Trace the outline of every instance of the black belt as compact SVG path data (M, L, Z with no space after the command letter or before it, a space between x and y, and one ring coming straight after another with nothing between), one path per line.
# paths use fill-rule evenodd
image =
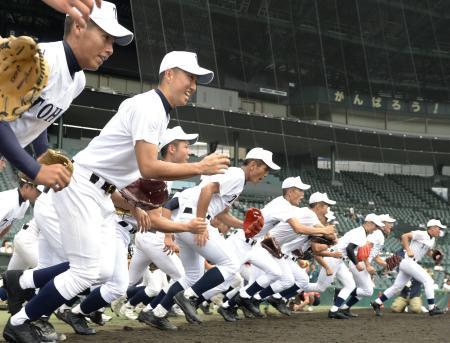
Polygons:
M189 214L193 214L193 209L189 207L186 207L183 212L184 213ZM209 220L211 219L211 216L208 214L207 213L206 219Z
M137 229L132 225L125 221L120 221L117 223L121 226L125 228L130 227L132 228L128 230L130 234L133 234L137 232Z
M291 261L296 262L299 258L300 257L291 256L286 254L282 254L282 257L286 259L293 260Z
M105 181L103 184L104 185L99 186L100 188L101 189L105 191L105 193L113 194L115 192L116 188L116 186ZM90 177L89 181L95 185L100 179L101 178L94 173L92 173Z
M29 226L28 224L24 224L22 228L23 230L27 230Z
M257 242L257 241L251 238L246 238L245 241L246 243L252 245L250 246L254 246Z

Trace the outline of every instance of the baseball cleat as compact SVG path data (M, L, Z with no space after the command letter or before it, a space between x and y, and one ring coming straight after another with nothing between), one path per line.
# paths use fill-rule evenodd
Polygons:
M96 324L100 326L101 326L105 325L105 321L103 319L103 313L99 311L94 311L96 312L90 313L90 314L86 316L91 322Z
M77 314L73 313L70 309L62 311L56 311L55 314L57 318L63 321L72 327L75 333L82 335L92 335L96 334L95 329L89 327L87 323L86 318L81 314Z
M136 320L138 316L135 311L133 306L126 303L122 305L118 313L121 318L126 318L132 320Z
M434 306L434 308L430 310L428 311L430 312L428 312L430 316L438 315L443 314L444 314L444 312L436 306Z
M47 320L49 319L44 319L40 318L32 323L32 324L36 329L36 330L42 338L46 341L58 341L58 335L55 329L52 324Z
M231 307L225 308L221 306L216 311L223 317L225 321L231 322L235 322L236 320L233 310Z
M259 309L252 300L251 298L244 298L239 295L241 294L238 294L235 299L237 305L238 305L245 308L254 316L260 318L265 316L260 312L260 310Z
M141 311L138 316L138 321L162 330L177 330L178 328L174 325L165 317L158 317L154 315L153 311L149 310L151 311Z
M375 302L375 301L371 301L373 302L370 302L370 304L375 312L376 316L382 316L382 314L381 305Z
M335 319L349 319L349 317L348 317L344 314L340 312L336 311L336 312L329 311L328 314L328 318Z
M275 298L272 296L270 296L267 300L270 305L276 309L281 313L288 316L292 315L290 310L287 306L283 299L279 298Z
M235 319L237 320L241 320L243 318L239 317L237 310L238 310L238 307L234 307L232 308L231 309L232 313Z
M198 307L205 315L212 315L212 311L211 313L209 303L205 302L201 303Z
M200 323L203 321L198 316L196 313L196 299L192 297L192 298L187 299L184 295L184 291L180 291L174 296L174 300L177 305L181 308L185 315L187 321L191 323L192 321L195 322Z
M345 315L350 318L354 318L358 317L358 314L356 314L350 311L350 308L346 308L348 309L340 309L339 312L343 313Z
M14 326L10 324L10 318L4 328L3 332L3 336L7 342L12 342L31 343L40 342L42 338L39 334L34 326L28 321L27 321L20 325Z
M9 270L2 274L3 284L7 292L8 296L8 306L9 312L13 315L20 311L24 302L30 299L35 293L35 289L29 289L23 290L20 286L19 278L23 274L23 270Z

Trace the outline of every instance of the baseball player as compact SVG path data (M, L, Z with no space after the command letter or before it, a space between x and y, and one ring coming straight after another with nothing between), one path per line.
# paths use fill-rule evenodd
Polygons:
M328 288L337 276L343 287L336 296L335 301L333 305L328 313L328 317L334 319L346 319L350 318L343 313L338 311L350 294L355 288L355 282L352 275L343 259L339 259L330 257L323 258L333 271L333 275L327 275L325 268L321 268L317 283L310 283L307 287L306 291L324 292ZM337 244L331 249L342 253L343 258L348 258L356 267L358 271L364 270L365 266L364 262L357 260L356 253L357 248L366 244L368 235L380 227L385 225L376 214L371 213L366 216L363 225L347 232L339 239Z
M130 263L129 272L129 285L132 286L137 284L141 279L145 271L150 263L155 264L161 271L170 276L171 280L176 281L184 275L184 270L178 255L173 253L175 249L172 234L166 234L155 231L149 231L151 232L137 233L135 237L135 249ZM162 140L159 145L162 159L165 161L175 163L185 163L189 158L189 146L195 143L198 138L198 134L186 134L179 125L171 129L166 130ZM156 289L151 285L139 291L123 306L122 312L132 308L141 302L147 303L159 293L160 289Z
M241 289L239 293L234 300L239 306L244 307L256 316L262 316L257 305L258 301L253 301L252 297L256 294L276 281L280 281L277 286L281 287L274 292L275 293L291 286L293 282L293 278L292 273L288 272L288 266L278 259L273 256L258 243L254 248L254 250L249 261L251 264L264 272L248 285ZM335 230L333 226L328 226L324 227L317 219L317 215L309 211L302 210L302 215L298 216L296 211L292 206L298 206L303 196L305 189L309 189L310 186L302 183L299 176L296 178L288 178L284 182L283 194L287 195L292 192L301 193L299 198L290 198L288 202L290 206L286 206L286 219L274 223L280 225L283 233L280 236L286 237L286 242L296 239L299 235L309 235L332 234ZM324 193L317 192L310 196L310 208L316 207L326 212L329 206L336 204ZM279 212L281 207L278 199L274 199L262 209L265 219L266 215L274 217L273 213ZM264 237L272 227L266 225L263 229L256 237ZM310 225L313 221L314 225Z
M32 184L23 179L20 179L18 187L6 191L0 192L0 238L7 234L15 221L18 219L22 219L30 205L30 203L34 203L41 193L41 190L38 189Z
M41 0L45 3L61 13L65 13L71 17L76 23L82 27L86 27L86 23L90 20L89 16L92 11L94 7L94 0ZM101 0L95 0L96 7L101 7Z
M427 231L419 230L413 231L406 233L401 236L401 241L404 251L404 257L400 263L399 268L399 272L392 286L386 290L383 294L374 301L370 303L378 317L382 315L381 306L383 302L399 293L410 279L413 278L424 285L425 294L427 298L429 312L430 316L438 315L444 313L435 305L434 292L434 282L430 275L417 263L426 255L431 256L436 242L436 238L440 236L440 231L447 228L442 224L440 220L432 219L427 222Z
M219 233L217 229L209 225L204 234L198 235L187 233L176 234L176 240L180 248L180 257L185 270L185 275L171 286L162 300L153 310L140 312L138 320L165 330L173 330L177 328L168 321L166 317L174 302L180 306L189 322L200 322L194 307L199 297L205 292L234 277L240 266L235 257L227 250L224 239ZM203 178L199 185L183 191L180 196L186 199L181 206L176 220L184 222L191 220L194 216L210 219L216 217L225 224L233 227L242 228L243 222L230 214L229 209L242 191L246 182L259 183L267 174L269 169L276 170L281 169L272 160L272 152L259 148L253 148L247 154L242 168L233 167L228 169L226 173ZM215 265L204 274L204 259Z
M378 264L384 267L386 266L386 262L381 258L380 254L383 250L385 238L390 234L396 220L387 214L383 214L378 217L385 225L367 236L367 240L372 246L369 257L365 263L365 267L363 271L358 271L355 265L351 263L349 264L349 268L353 276L356 286L346 303L339 310L349 317L357 317L357 314L352 313L349 309L363 297L370 297L373 293L373 283L371 276L375 271L374 267L370 264L374 261Z
M46 129L54 122L68 109L72 102L83 90L86 82L83 70L96 70L113 54L113 44L126 45L132 41L134 34L118 23L115 5L104 0L101 8L94 6L87 26L83 28L70 17L66 17L63 41L47 43L43 43L39 45L49 66L50 72L47 85L43 90L40 96L26 112L19 118L9 123L4 121L0 121L0 154L36 183L50 187L57 191L68 185L71 176L64 166L58 164L50 165L41 165L22 148L34 142L36 157L47 151L48 145ZM69 12L74 15L76 8ZM56 4L58 0L54 0L50 2Z
M67 188L57 193L53 193L54 203L61 227L61 240L71 268L61 273L60 265L35 271L31 274L7 271L4 279L9 299L13 298L14 302L21 302L25 294L24 289L33 285L40 288L40 292L17 313L11 317L4 329L4 336L19 342L36 339L36 332L28 322L54 310L73 297L96 283L102 283L111 278L115 259L115 234L114 207L110 196L117 188L122 189L141 176L148 179L156 178L179 179L201 174L218 174L228 168L229 158L219 154L212 154L195 163L175 164L158 160L158 145L170 119L169 112L173 107L185 105L196 89L196 83L209 83L213 77L212 72L199 66L197 61L196 54L187 52L170 52L164 57L160 67L161 80L158 88L125 100L100 134L92 140L88 146L74 157L74 170L73 177L76 182L71 182ZM103 299L102 304L108 303Z

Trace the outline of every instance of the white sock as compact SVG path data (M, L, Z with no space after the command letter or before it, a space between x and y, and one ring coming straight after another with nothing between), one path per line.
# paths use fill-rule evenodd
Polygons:
M158 317L164 317L166 316L168 312L162 305L158 304L158 305L153 311L154 315Z
M33 270L25 270L19 279L20 287L25 290L25 289L34 288L32 289L36 288L33 277Z
M152 306L149 304L141 311L146 312L153 310Z
M11 325L16 326L23 324L25 321L30 319L27 315L23 306L22 309L17 313L11 317L10 321Z
M73 308L71 309L72 313L77 314L79 314L88 315L84 313L81 309L80 304L77 305Z
M241 289L239 293L242 298L251 298L250 294L249 296L245 289Z
M184 296L189 299L189 298L193 297L198 298L198 295L191 289L193 288L189 288L184 291Z
M429 304L428 306L428 310L430 310L435 309L433 308L437 305L433 304Z
M379 305L382 305L383 302L378 298L374 301Z
M346 310L344 309L349 309L349 306L346 304L345 304L340 307L340 308Z
M332 312L337 312L339 308L337 306L333 305L330 310Z
M223 303L222 306L224 308L229 308L229 302L227 301Z
M280 299L283 297L278 293L276 293L271 296L274 296L272 297L276 299Z

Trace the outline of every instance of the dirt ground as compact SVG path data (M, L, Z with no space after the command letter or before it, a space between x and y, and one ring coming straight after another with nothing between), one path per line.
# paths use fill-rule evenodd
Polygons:
M326 317L326 312L300 313L288 317L272 314L263 319L244 319L235 323L224 322L218 315L208 316L203 316L204 323L200 325L191 325L186 323L182 317L170 320L180 328L175 332L167 332L133 322L109 323L105 326L97 328L98 333L94 336L80 336L68 333L68 342L191 342L199 343L242 342L280 342L313 343L317 342L338 343L363 343L367 342L388 343L413 343L417 342L430 343L450 343L450 317L449 313L439 316L431 317L427 314L416 315L412 314L394 314L386 311L381 318L374 316L373 311L365 310L356 310L360 317L347 320L331 320Z

